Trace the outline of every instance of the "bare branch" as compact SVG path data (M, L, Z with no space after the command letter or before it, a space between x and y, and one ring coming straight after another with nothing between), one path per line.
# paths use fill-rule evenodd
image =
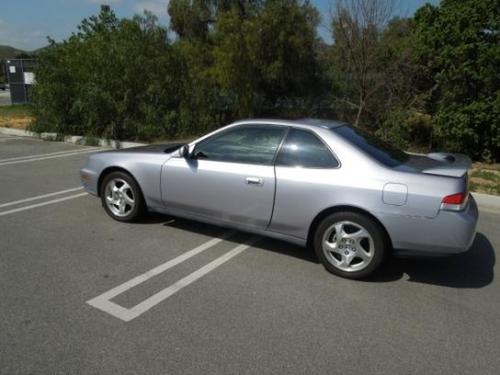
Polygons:
M394 14L395 6L395 0L333 0L330 4L331 29L337 52L349 60L344 62L347 68L346 73L353 74L353 78L356 83L354 87L358 97L358 109L355 124L358 123L366 106L366 101L378 88L379 84L371 85L370 81L376 76L374 70L378 51L380 34Z

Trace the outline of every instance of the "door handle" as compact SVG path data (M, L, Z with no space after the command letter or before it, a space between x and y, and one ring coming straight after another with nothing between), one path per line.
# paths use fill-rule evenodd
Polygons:
M255 185L262 186L264 181L263 180L262 178L256 177L247 177L245 180L247 185Z

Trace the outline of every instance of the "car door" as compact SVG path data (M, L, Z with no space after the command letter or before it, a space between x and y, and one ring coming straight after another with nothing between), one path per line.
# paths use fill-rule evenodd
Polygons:
M340 197L339 188L343 183L339 167L339 163L329 148L315 132L303 129L292 128L288 133L277 156L275 164L277 184L273 216L268 230L300 238L306 238L310 224L315 215L327 207L326 202L333 202Z
M268 225L272 214L275 186L275 173L273 164L276 152L286 131L286 127L259 125L238 125L208 138L195 145L190 157L173 157L164 164L162 172L162 198L167 210L175 214L212 218L220 221L264 229Z

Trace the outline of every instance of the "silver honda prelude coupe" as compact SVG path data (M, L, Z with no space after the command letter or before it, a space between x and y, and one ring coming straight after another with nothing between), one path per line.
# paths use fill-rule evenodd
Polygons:
M353 279L363 278L374 272L389 253L400 254L441 255L464 252L470 247L475 235L478 213L477 205L468 192L467 171L471 164L469 157L458 154L434 153L423 155L405 153L350 125L335 121L309 119L293 121L256 119L237 122L219 129L188 144L165 144L102 152L90 155L81 172L82 185L88 192L101 198L104 209L112 218L121 221L133 221L148 210L238 229L312 247L325 268L334 274Z

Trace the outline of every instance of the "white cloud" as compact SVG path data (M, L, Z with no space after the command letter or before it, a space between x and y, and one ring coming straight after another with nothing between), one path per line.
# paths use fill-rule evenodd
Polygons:
M87 0L88 2L93 3L105 4L108 5L113 4L117 4L122 2L122 0Z
M45 37L46 35L43 31L39 30L34 30L29 33L29 35L32 37Z
M167 17L167 8L169 0L139 0L134 6L135 12L141 13L145 10L149 10L154 14L159 17Z

